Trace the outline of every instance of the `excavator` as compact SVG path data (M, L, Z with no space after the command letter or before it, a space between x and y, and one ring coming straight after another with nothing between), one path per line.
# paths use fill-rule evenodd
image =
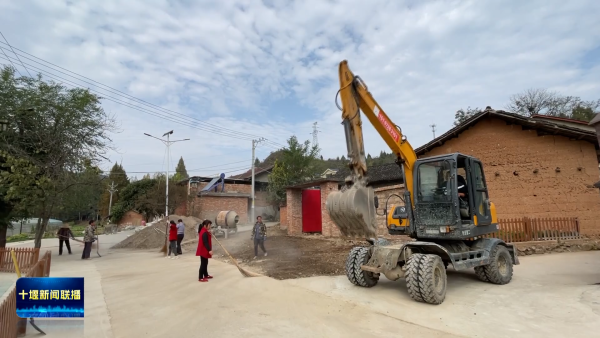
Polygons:
M344 237L366 239L365 245L352 248L347 258L345 268L347 277L352 284L363 287L374 287L382 274L391 281L405 278L409 295L413 300L430 304L441 304L445 300L447 284L446 270L449 264L458 271L474 268L476 276L484 282L500 285L510 283L513 273L513 265L519 265L517 251L513 245L487 235L498 231L498 223L495 205L490 201L482 162L477 158L459 153L455 153L423 158L418 158L402 129L394 124L372 96L363 80L351 71L346 60L339 63L339 77L340 87L336 97L336 104L341 111L351 173L345 180L341 190L330 193L326 201L326 210ZM362 128L361 110L395 155L404 183L404 193L397 196L403 203L392 206L388 213L388 198L383 208L388 234L409 236L412 240L397 244L377 236L378 225L375 218L378 214L379 202L372 187L368 186L368 173ZM343 106L338 106L338 95Z

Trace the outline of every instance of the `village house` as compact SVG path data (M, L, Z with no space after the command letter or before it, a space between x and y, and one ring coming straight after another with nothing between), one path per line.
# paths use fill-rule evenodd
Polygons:
M231 210L236 212L239 217L240 224L247 224L251 223L250 217L251 211L251 193L252 187L251 172L241 174L222 179L219 177L201 177L195 176L178 182L179 185L188 185L188 196L193 196L188 203L177 208L176 213L178 214L194 216L203 219L209 219L214 221L219 212ZM272 166L255 169L255 216L262 216L265 220L278 219L279 215L278 207L268 202L267 197L268 176L272 170Z
M544 116L524 117L516 114L494 110L490 108L472 117L447 132L415 150L419 158L458 152L476 157L482 160L491 200L495 203L499 219L518 217L544 218L553 217L577 217L580 234L590 235L600 234L600 195L594 184L598 179L600 154L598 140L594 127L580 121ZM342 171L334 176L314 182L287 188L287 216L286 223L289 235L299 235L305 232L319 232L325 236L339 236L339 232L330 220L325 207L326 198L331 192L340 188L344 175ZM402 181L397 164L369 168L370 185L374 188L380 201L380 214L388 196L394 194L402 195L403 190ZM385 220L379 215L380 235L385 233ZM392 197L389 204L401 203L399 199ZM320 212L315 212L320 204Z

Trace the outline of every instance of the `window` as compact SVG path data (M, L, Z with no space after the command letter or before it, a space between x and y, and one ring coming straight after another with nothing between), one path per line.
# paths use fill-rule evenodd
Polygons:
M418 173L418 191L419 199L425 202L450 202L452 198L450 192L451 172L450 164L446 161L438 161L434 162L424 163L419 166Z
M475 202L477 211L480 216L484 217L488 217L489 215L487 196L487 191L484 179L482 168L480 162L474 162L473 169L475 184L476 195Z

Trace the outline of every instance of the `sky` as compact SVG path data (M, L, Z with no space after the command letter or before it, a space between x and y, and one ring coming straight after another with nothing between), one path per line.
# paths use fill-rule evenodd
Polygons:
M222 171L230 175L250 169L252 139L265 138L255 149L259 160L284 145L292 134L301 141L312 140L313 123L317 121L319 146L324 159L347 155L340 112L333 101L339 86L337 68L341 60L347 60L352 71L362 78L377 101L415 148L433 139L430 125L435 124L437 136L451 128L456 110L469 107L504 109L510 96L530 88L545 88L587 100L600 99L600 1L527 1L495 0L483 1L349 0L135 1L0 0L0 31L21 56L27 70L16 60L12 61L22 74L40 72L68 86L79 85L101 93L104 110L116 119L119 128L111 135L113 145L101 167L107 170L118 161L131 176L141 177L143 173L173 170L182 156L190 175L215 176ZM372 156L389 150L365 117L365 148ZM166 160L164 144L143 134L160 137L172 129L171 139L191 139L171 145L171 161ZM87 78L73 78L75 72Z

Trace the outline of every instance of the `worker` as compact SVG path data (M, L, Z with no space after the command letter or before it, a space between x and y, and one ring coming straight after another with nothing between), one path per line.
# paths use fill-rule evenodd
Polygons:
M59 239L59 255L62 255L63 247L63 243L65 244L69 254L72 254L69 238L74 238L74 236L68 224L63 224L59 229L57 232L57 236Z
M260 245L261 250L264 252L264 256L267 256L267 252L264 246L264 242L266 239L266 226L262 221L262 217L258 216L251 235L251 238L254 242L254 259L256 259L258 255L258 246Z
M468 191L466 182L465 178L461 175L457 175L457 184L458 194L460 198L466 199Z
M184 238L185 230L185 225L181 218L180 220L179 218L177 225L177 254L180 255L182 254L181 243Z
M213 276L210 276L207 271L208 261L209 258L212 258L212 245L211 236L209 230L212 223L210 220L204 220L199 229L199 236L198 245L196 253L196 256L200 256L199 282L208 282L208 280L213 278Z
M84 232L84 247L82 255L82 259L89 260L92 247L92 244L95 239L95 226L96 228L95 220L90 220L89 223Z
M169 234L169 247L168 254L165 258L171 258L171 253L175 254L173 259L177 259L179 258L177 252L177 227L176 223L172 220L170 221Z

